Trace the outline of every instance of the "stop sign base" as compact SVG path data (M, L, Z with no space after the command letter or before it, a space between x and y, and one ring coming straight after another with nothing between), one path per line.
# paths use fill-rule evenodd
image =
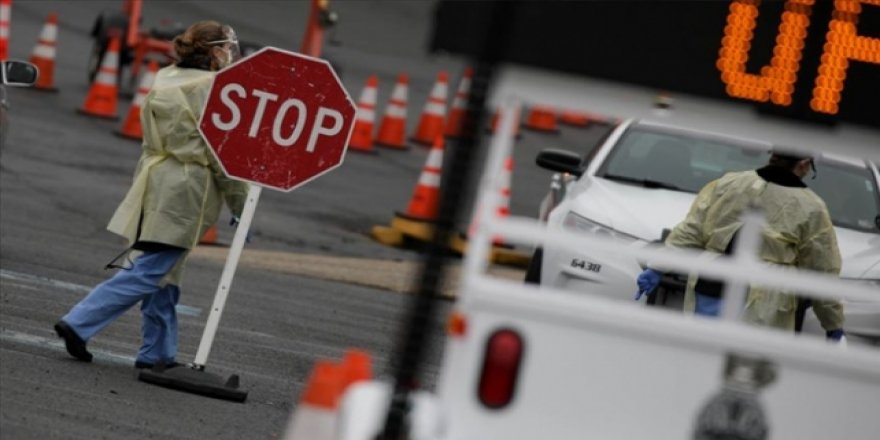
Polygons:
M206 372L196 367L184 366L178 366L166 369L161 366L157 366L150 370L142 370L137 377L141 381L173 389L229 401L242 402L246 400L248 392L238 389L239 383L238 375L233 375L226 379L218 375Z

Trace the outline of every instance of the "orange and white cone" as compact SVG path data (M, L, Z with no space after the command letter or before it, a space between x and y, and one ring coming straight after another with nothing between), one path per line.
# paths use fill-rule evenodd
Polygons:
M463 124L466 111L466 107L473 73L472 69L468 66L465 70L461 79L448 116L448 120L446 124L445 135L452 138L458 138L462 136Z
M373 131L375 119L375 113L378 91L378 77L372 74L368 79L366 85L361 94L359 99L356 119L349 145L350 149L356 151L371 153L376 152L373 148Z
M56 53L56 42L58 34L57 17L56 13L50 13L43 27L37 44L34 48L31 55L30 62L37 66L39 70L39 75L37 81L33 86L34 89L39 90L56 92L58 90L54 86L54 69Z
M8 59L8 53L10 32L11 20L11 6L12 0L0 0L0 60L4 60Z
M119 36L113 36L103 59L99 70L92 84L89 92L82 107L77 110L81 113L104 118L117 119L118 90L117 83L119 64L120 40Z
M128 112L127 116L121 127L116 133L120 136L135 139L142 139L143 135L143 131L140 121L140 114L144 101L152 86L157 72L159 68L157 61L151 61L147 70L142 76L137 92Z
M438 76L423 110L416 132L412 139L415 142L426 145L432 145L438 136L443 136L446 110L446 106L448 90L448 75L445 71L441 71Z
M529 114L526 117L525 127L532 130L555 133L559 131L556 112L552 107L539 105L535 105L531 107Z
M198 244L203 244L212 245L217 244L218 234L217 228L216 224L209 227L205 232L201 238Z
M393 90L378 131L375 141L377 145L398 149L408 149L405 139L406 135L407 104L408 86L408 76L405 74L400 74Z
M560 113L559 118L559 122L569 125L574 126L581 127L585 127L589 126L591 122L591 118L589 114L582 112L575 111L571 110L565 110Z
M419 178L405 215L409 217L424 220L435 220L438 212L440 192L440 185L442 172L444 149L444 144L443 137L438 135L434 140L434 144L428 155L427 159Z
M283 440L335 440L338 429L338 411L343 395L348 387L354 383L372 379L371 361L368 353L352 350L348 350L342 363L337 363L325 360L317 361L310 375L299 403L284 433Z

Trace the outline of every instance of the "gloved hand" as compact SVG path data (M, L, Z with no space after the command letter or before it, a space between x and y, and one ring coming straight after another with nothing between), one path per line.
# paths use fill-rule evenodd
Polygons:
M650 296L654 294L660 283L662 273L649 268L643 271L637 278L637 284L639 289L634 299L638 301L642 295Z
M721 309L723 302L722 298L713 297L701 294L699 292L695 292L695 314L705 316L716 317L720 315Z
M240 218L234 215L230 218L229 226L237 227L240 223ZM251 232L249 229L248 231L245 239L246 243L250 243L252 241L252 237Z
M846 337L844 329L841 328L829 331L826 331L826 339L837 343L842 345L846 345Z

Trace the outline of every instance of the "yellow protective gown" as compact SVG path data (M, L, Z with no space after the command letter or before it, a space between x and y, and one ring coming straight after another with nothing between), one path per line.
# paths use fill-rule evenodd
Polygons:
M141 111L141 122L144 133L143 152L136 169L133 184L108 225L108 230L126 238L130 247L136 242L156 242L187 249L195 247L203 233L218 220L224 199L234 215L240 216L249 188L247 183L227 178L198 131L198 125L215 73L198 69L181 68L171 65L158 72L151 90L144 100ZM179 286L186 255L163 280L163 285L169 283Z
M728 174L706 185L699 193L686 218L671 231L665 242L668 246L694 248L722 254L741 224L741 213L751 205L764 212L767 224L759 257L767 263L836 274L840 271L841 261L835 232L825 203L811 189L780 185L764 180L755 170ZM794 329L797 300L794 292L760 286L750 286L744 311L744 320L751 323L790 330ZM839 301L816 299L812 302L814 311L825 330L843 328L843 307ZM694 287L696 283L696 274L691 274L685 296L685 311L693 313L695 305Z

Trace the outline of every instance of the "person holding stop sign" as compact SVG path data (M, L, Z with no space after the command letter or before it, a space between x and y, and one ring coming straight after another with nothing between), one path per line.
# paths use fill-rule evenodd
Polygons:
M199 120L216 72L239 58L237 39L233 30L214 21L199 21L173 40L178 62L159 71L152 89L142 105L141 122L144 130L143 153L138 163L132 186L108 225L108 229L128 240L129 248L108 266L122 269L112 277L97 286L54 325L56 333L64 340L68 354L87 363L93 358L86 348L88 340L140 301L143 314L143 342L136 359L136 368L150 368L155 364L174 365L177 351L177 321L175 308L180 294L180 281L187 254L198 242L203 233L217 221L224 201L235 217L240 217L249 189L249 183L227 178L198 131ZM124 255L126 262L120 266L113 265Z

